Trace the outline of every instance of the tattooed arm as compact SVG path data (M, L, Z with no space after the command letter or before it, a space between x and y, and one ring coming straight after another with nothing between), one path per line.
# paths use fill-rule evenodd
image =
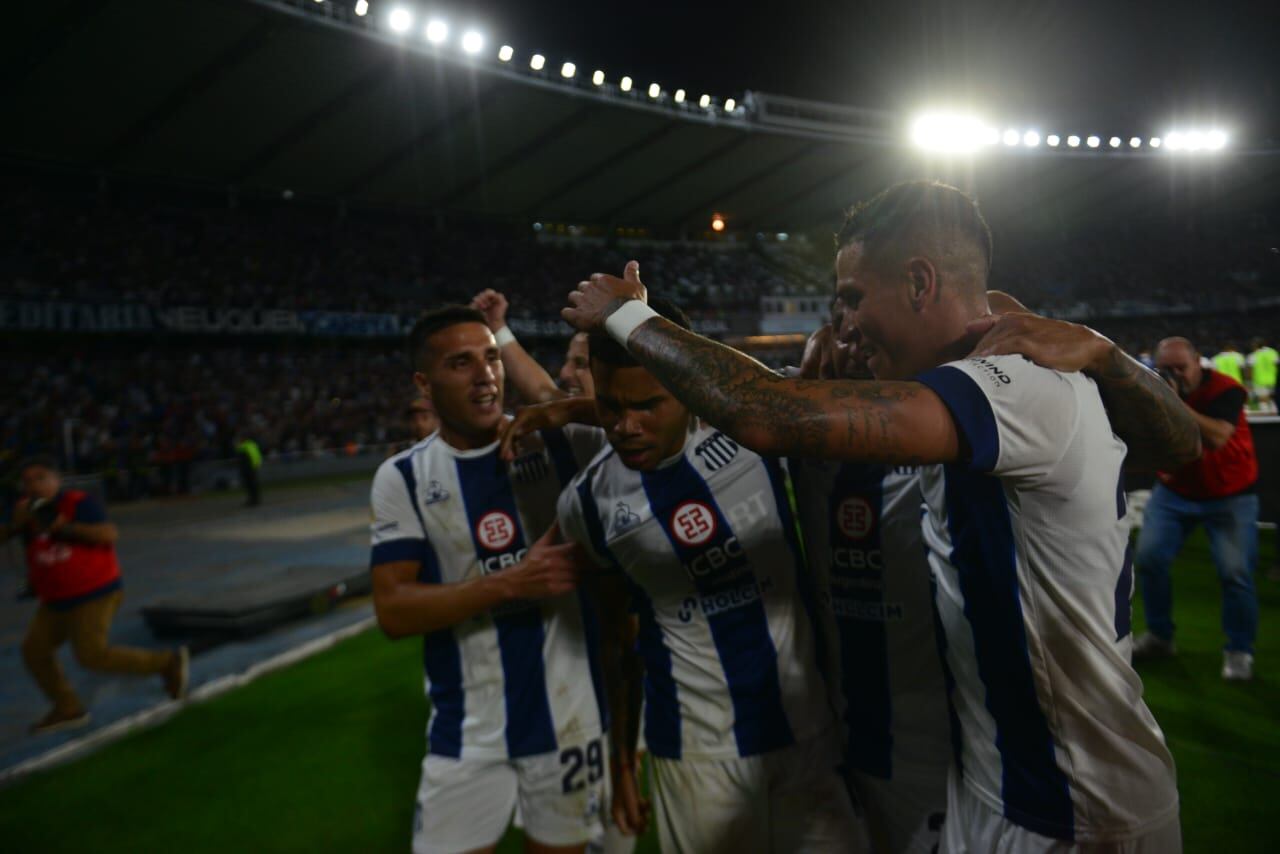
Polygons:
M1201 437L1195 417L1170 385L1121 350L1115 343L1085 326L1024 314L1005 314L970 323L970 332L987 332L973 351L974 356L1021 354L1042 366L1061 371L1083 371L1096 382L1115 434L1129 446L1126 468L1139 471L1172 470L1201 456Z
M655 316L630 334L627 350L692 411L749 448L761 454L909 464L949 462L961 459L961 441L951 414L938 396L921 384L912 382L812 381L781 378L751 357ZM598 275L570 296L571 307L562 312L565 319L584 331L599 327L623 302L646 297L635 262L629 263L624 279Z

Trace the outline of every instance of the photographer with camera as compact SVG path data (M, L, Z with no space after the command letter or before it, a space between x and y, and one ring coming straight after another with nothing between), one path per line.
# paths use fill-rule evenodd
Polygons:
M1199 424L1203 449L1201 457L1172 472L1161 472L1145 510L1135 560L1142 587L1148 631L1134 641L1134 659L1172 656L1174 652L1170 566L1187 537L1197 524L1204 525L1223 591L1222 626L1227 637L1221 677L1228 680L1250 680L1253 673L1253 647L1258 623L1258 605L1253 575L1258 555L1258 467L1251 432L1243 410L1248 394L1238 381L1216 370L1202 367L1196 350L1188 339L1176 337L1160 341L1155 356L1157 369L1177 390Z
M104 672L160 675L170 698L179 699L186 691L189 656L186 648L165 652L108 645L110 624L122 601L121 577L114 544L119 536L116 526L107 520L102 504L82 490L64 489L57 466L51 458L39 457L22 461L17 470L23 493L15 505L12 519L0 533L0 542L20 534L25 542L29 582L40 602L22 645L24 663L54 708L31 728L34 734L85 725L90 717L66 677L56 657L57 648L70 639L77 661L88 670Z

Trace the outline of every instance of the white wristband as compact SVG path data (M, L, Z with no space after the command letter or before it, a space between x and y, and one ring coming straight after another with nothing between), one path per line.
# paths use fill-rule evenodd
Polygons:
M605 328L612 338L625 347L632 332L639 326L649 319L660 315L639 299L634 299L626 302L605 319Z
M501 348L513 343L516 343L517 339L508 327L504 326L495 332L494 335L497 345Z

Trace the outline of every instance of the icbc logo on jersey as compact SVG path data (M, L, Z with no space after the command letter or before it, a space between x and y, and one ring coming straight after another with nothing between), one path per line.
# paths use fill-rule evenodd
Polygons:
M866 537L873 529L875 522L874 512L869 502L860 497L852 496L843 500L837 510L837 523L842 533L847 537L854 540L860 540Z
M717 522L714 513L708 505L697 501L687 501L678 506L672 514L672 530L676 538L685 546L698 546L708 541L715 535Z
M480 518L476 526L476 537L479 543L490 551L500 551L511 545L516 537L516 526L510 515L501 511L491 511Z

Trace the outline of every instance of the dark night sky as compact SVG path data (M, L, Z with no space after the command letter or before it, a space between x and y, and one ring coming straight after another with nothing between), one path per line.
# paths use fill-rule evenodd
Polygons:
M494 39L512 43L523 55L538 49L553 63L572 58L583 70L603 67L613 80L628 72L640 85L656 80L668 88L728 95L751 89L909 113L923 105L969 104L995 122L1079 132L1157 134L1177 124L1224 124L1242 144L1280 137L1280 15L1274 3L1021 0L910 0L906 2L799 0L769 4L685 3L664 0L627 4L582 0L479 0L470 4L436 5L460 27L477 20Z

